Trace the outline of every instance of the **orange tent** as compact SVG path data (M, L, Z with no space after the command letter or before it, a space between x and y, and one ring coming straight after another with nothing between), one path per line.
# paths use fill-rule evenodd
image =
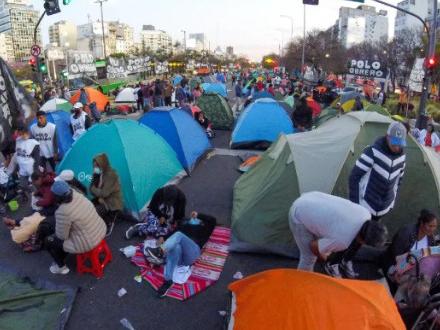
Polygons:
M315 101L312 97L308 97L306 98L307 104L312 110L313 114L313 118L318 117L321 112L321 107L317 101Z
M264 329L339 330L404 330L405 326L400 316L393 299L382 285L372 281L349 280L332 278L321 274L290 269L279 269L262 272L235 282L229 285L229 289L235 294L235 311L233 315L234 329Z
M93 88L89 87L85 87L85 90L88 97L88 103L95 102L96 102L97 108L100 112L101 112L105 111L106 107L109 103L109 99L103 94L99 91ZM73 105L74 104L79 101L80 95L80 90L79 90L75 92L75 94L71 97L70 101Z

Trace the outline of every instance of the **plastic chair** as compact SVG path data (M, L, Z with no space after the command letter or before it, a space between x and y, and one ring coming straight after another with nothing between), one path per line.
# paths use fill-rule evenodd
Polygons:
M105 267L112 259L112 255L110 250L104 238L97 247L88 252L76 255L77 267L77 272L80 274L87 273L91 273L98 279L102 277L104 272L103 271Z

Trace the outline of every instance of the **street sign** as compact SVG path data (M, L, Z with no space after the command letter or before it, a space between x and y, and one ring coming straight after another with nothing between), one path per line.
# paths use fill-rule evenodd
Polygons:
M31 55L37 57L41 54L41 48L37 45L33 45L31 48Z

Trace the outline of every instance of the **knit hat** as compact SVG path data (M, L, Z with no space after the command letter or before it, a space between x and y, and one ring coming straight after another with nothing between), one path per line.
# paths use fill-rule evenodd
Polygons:
M69 186L65 181L61 180L58 180L54 182L51 188L51 191L57 196L64 197L62 196L67 196L70 192L71 191Z
M66 181L70 181L74 179L74 172L72 170L68 169L64 170L55 178L55 181L61 181L59 180Z

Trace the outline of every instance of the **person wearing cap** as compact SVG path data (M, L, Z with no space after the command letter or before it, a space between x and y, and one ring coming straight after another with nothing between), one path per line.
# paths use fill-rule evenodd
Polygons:
M17 129L18 136L16 140L16 149L8 168L8 174L11 175L18 166L19 186L23 194L27 197L27 195L30 191L29 180L32 173L39 171L40 157L40 149L39 142L31 137L29 129L24 125L20 125Z
M69 169L68 169L61 171L59 175L55 178L55 182L60 180L64 181L69 184L70 187L80 193L84 195L87 195L87 188L77 179L76 179L73 171Z
M349 196L350 200L363 206L369 210L374 220L378 220L389 212L394 206L397 195L399 185L404 175L406 158L404 150L406 143L407 130L403 124L399 122L394 121L388 126L387 135L382 137L375 141L373 145L366 148L358 159L349 177Z
M55 196L55 200L59 206L55 213L55 234L45 238L45 246L48 251L55 261L50 267L50 271L54 274L67 274L70 270L66 265L65 261L68 254L78 254L87 252L93 249L104 239L106 232L106 226L103 220L98 214L93 204L83 195L70 188L68 184L61 180L56 180L52 186L51 190Z
M83 104L80 102L78 102L74 104L72 114L70 118L71 131L72 131L74 141L78 140L81 135L85 133L87 129L91 126L91 120L89 116L83 111Z
M31 129L30 129L32 137L39 142L40 148L40 164L45 170L48 163L54 172L55 170L55 162L58 157L58 150L56 134L56 125L47 121L46 112L42 111L38 111L36 115L37 117L37 123L31 126Z

